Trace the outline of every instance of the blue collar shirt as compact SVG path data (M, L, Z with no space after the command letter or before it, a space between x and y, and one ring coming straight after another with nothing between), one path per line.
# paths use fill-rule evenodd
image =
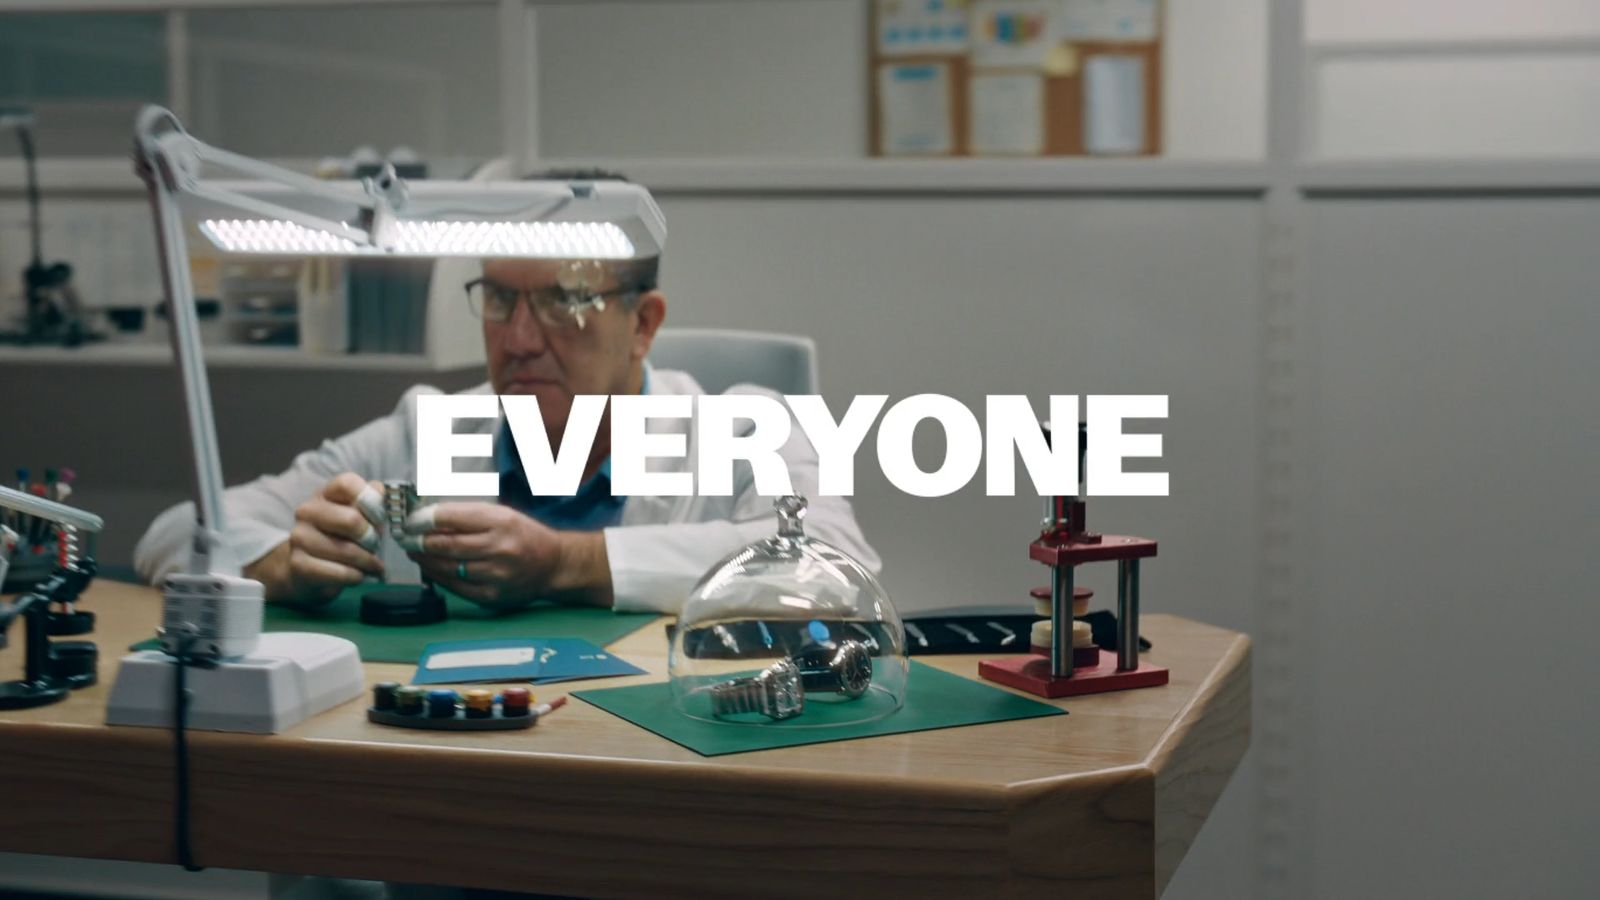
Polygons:
M576 494L569 496L534 496L530 487L508 425L503 419L499 426L494 457L499 479L499 498L501 502L556 530L595 531L618 525L621 521L626 498L613 495L611 485L611 457L607 457L592 476L581 484ZM650 394L650 372L648 364L643 369L642 394Z

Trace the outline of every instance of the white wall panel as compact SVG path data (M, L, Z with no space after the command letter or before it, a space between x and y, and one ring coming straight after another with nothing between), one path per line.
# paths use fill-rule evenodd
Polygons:
M1323 158L1374 159L1460 157L1495 158L1600 157L1600 102L1600 44L1593 52L1474 55L1458 54L1408 58L1348 58L1327 60L1315 74L1312 87L1318 94L1313 153Z
M502 152L496 8L485 4L436 3L393 7L329 7L195 11L188 14L192 111L187 127L203 140L256 157L313 157L347 154L360 144L372 145L383 155L402 143L436 162L442 157L486 158Z
M858 0L792 0L739 3L685 0L670 3L646 2L557 5L537 10L542 155L546 157L677 157L681 156L803 158L860 157L866 153L868 124L867 7ZM1264 147L1265 0L1213 0L1204 4L1169 3L1165 67L1167 155L1183 158L1259 158Z
M1184 159L1201 158L1258 159L1265 155L1267 76L1267 0L1208 0L1202 3L1171 0L1165 4L1166 22L1164 69L1165 156Z
M705 0L701 2L572 4L542 8L537 11L541 156L659 157L702 156L857 157L866 154L867 90L866 66L867 26L865 6L855 0L808 0L804 2L727 3Z
M1310 41L1465 40L1559 37L1600 34L1600 5L1587 0L1391 0L1306 0L1306 36Z
M674 230L663 270L672 324L759 328L813 334L820 346L823 391L838 405L858 393L948 393L979 409L986 393L1028 393L1042 412L1048 393L1171 393L1171 420L1149 426L1164 433L1173 499L1104 499L1091 503L1091 523L1163 539L1162 555L1147 573L1152 608L1200 612L1226 625L1246 624L1249 562L1230 559L1201 536L1207 527L1237 528L1241 539L1230 551L1246 556L1253 511L1256 205L1248 201L1125 201L1049 198L951 200L870 198L714 200L667 197L662 206ZM857 467L862 512L889 563L889 585L905 608L1026 601L1025 590L1044 581L1044 568L1026 560L1026 544L1038 525L1038 500L984 497L982 483L953 499L916 499L889 487L874 456L861 455Z
M1600 542L1593 469L1600 430L1593 397L1600 384L1600 305L1595 302L1600 207L1591 198L1328 201L1312 205L1310 273L1319 393L1312 399L1316 432L1307 436L1318 503L1311 512L1313 613L1301 626L1315 645L1314 763L1301 797L1313 807L1314 880L1318 897L1575 897L1593 891L1600 869L1587 836L1600 829L1600 778L1593 764L1594 633L1600 626L1593 547Z
M989 393L1027 393L1040 411L1053 393L1169 393L1171 419L1150 425L1163 433L1173 497L1091 500L1091 526L1160 539L1160 556L1145 566L1145 607L1246 630L1252 629L1257 545L1257 339L1259 203L1243 200L988 197L967 200L873 197L705 199L669 196L661 200L672 230L663 272L672 324L808 332L818 341L823 391L837 412L857 393L948 393L979 409ZM1038 499L984 497L981 483L947 499L916 499L897 492L882 476L870 437L857 460L857 514L886 563L885 583L902 612L971 604L1026 605L1028 588L1047 583L1044 568L1026 557L1039 515ZM1248 897L1254 880L1250 795L1253 778L1247 760L1170 887L1169 898ZM1114 595L1114 568L1089 566L1081 571L1104 609ZM943 443L919 440L919 459L930 468Z

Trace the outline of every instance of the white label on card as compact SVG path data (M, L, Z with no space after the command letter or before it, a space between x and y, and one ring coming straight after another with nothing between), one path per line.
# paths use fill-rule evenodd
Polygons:
M426 667L431 670L477 667L515 666L529 663L534 660L534 647L509 647L445 652L434 655L427 660Z

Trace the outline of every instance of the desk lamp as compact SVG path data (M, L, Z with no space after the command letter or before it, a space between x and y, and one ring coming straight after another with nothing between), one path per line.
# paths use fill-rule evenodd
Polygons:
M70 689L94 684L97 650L89 641L51 642L50 636L82 634L93 629L93 614L73 609L74 602L91 581L96 570L92 549L93 536L103 529L101 517L70 506L0 486L0 508L12 510L60 529L59 553L53 573L27 589L11 603L0 603L0 650L6 647L8 626L19 617L25 621L25 649L24 678L0 683L0 709L18 709L52 703L64 698ZM87 550L79 546L80 536L91 546Z
M102 339L103 335L91 332L85 326L81 304L71 281L73 267L62 260L46 265L42 253L40 195L33 130L38 121L31 110L19 107L0 107L0 130L12 129L16 131L26 174L26 192L29 209L30 258L23 274L26 308L25 326L21 333L0 335L5 340L28 344L38 342L58 341L67 346L76 346L90 340Z
M108 706L108 724L174 725L174 659L199 663L189 679L188 728L274 733L364 692L357 648L348 640L321 634L261 632L263 585L240 576L240 566L227 546L220 459L189 271L184 216L196 220L199 232L223 253L252 255L426 258L444 257L627 260L657 256L666 235L660 211L644 188L620 181L406 182L387 167L377 177L353 181L323 181L208 145L187 134L171 111L150 105L139 112L135 137L135 168L146 184L154 217L175 355L180 370L196 474L197 513L188 571L171 574L163 583L162 651L140 651L124 658ZM206 163L255 180L241 182L201 180Z

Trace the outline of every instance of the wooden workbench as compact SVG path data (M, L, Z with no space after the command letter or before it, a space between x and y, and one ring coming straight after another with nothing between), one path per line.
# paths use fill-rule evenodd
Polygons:
M336 708L280 736L191 733L194 849L198 862L209 866L595 896L985 896L1156 897L1164 889L1248 746L1250 723L1249 639L1243 635L1171 616L1151 615L1143 628L1157 648L1146 657L1172 670L1169 686L1058 701L1071 715L705 758L577 700L528 731L465 734L385 728L364 720L365 698ZM103 726L104 705L124 647L154 631L160 599L152 589L97 582L83 604L98 613L101 683L50 707L0 713L0 756L7 768L0 850L156 862L173 862L173 738L168 730ZM662 624L652 624L611 646L655 675L605 681L606 686L664 678L666 646ZM919 657L949 671L975 678L977 656ZM20 622L0 660L4 678L21 674ZM409 680L413 666L368 664L369 681Z

